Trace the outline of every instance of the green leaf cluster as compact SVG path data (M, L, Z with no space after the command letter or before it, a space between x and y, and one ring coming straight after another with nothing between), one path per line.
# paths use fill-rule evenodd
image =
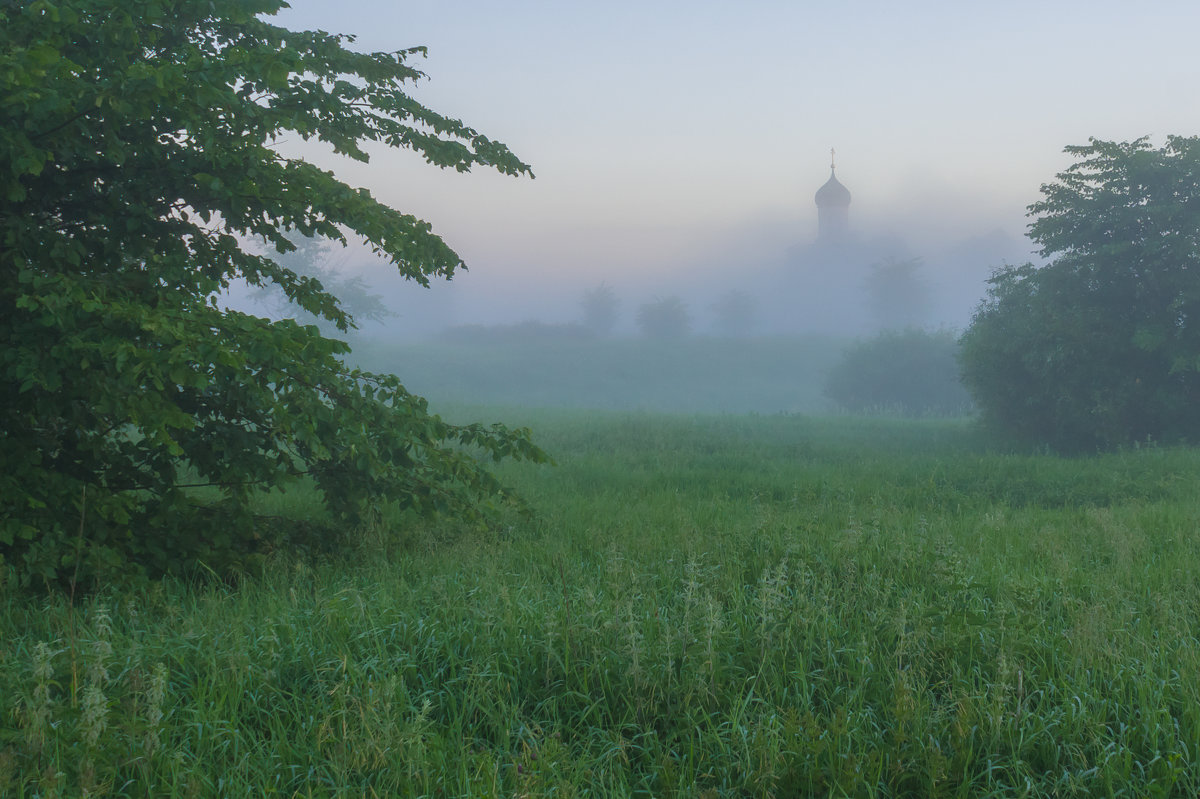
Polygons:
M1000 269L993 275L987 299L981 305L963 339L962 362L965 380L986 422L1007 437L1070 452L1147 441L1200 441L1200 273L1200 138L1171 136L1157 149L1145 138L1123 143L1093 140L1087 145L1066 148L1078 160L1042 190L1043 199L1030 206L1030 235L1050 262L1040 269L1031 264Z
M254 495L304 480L314 480L333 519L344 529L368 518L383 504L476 516L509 495L470 453L542 460L526 430L447 424L393 377L346 369L341 358L347 347L293 321L273 322L221 308L219 296L235 280L277 288L296 306L344 331L351 322L336 298L314 281L243 245L264 239L280 254L295 249L288 235L362 239L407 277L422 284L464 268L460 258L423 221L390 208L312 164L278 152L282 138L314 139L363 162L370 143L410 149L435 166L463 171L481 165L515 176L530 170L505 147L413 100L409 87L423 75L409 63L424 50L356 53L348 37L278 27L267 20L285 4L279 0L41 0L0 3L0 339L0 556L30 585L121 579L197 566L230 571L276 545L252 513Z

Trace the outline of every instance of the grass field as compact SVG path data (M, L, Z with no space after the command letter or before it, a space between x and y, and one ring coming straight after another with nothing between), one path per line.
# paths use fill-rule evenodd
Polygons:
M459 409L455 415L531 424L557 466L503 465L500 471L538 511L485 531L434 523L365 532L360 548L336 563L306 564L280 556L266 576L233 588L168 583L137 596L31 601L0 588L0 795L671 797L1196 796L1200 791L1200 451L1154 448L1075 460L992 452L967 422L824 419L789 416L675 416ZM290 496L278 506L303 516L306 498Z
M356 344L352 360L372 370L403 375L409 389L438 403L481 403L510 406L695 413L732 413L827 412L832 406L822 393L826 373L839 359L847 341L814 335L810 336L728 339L695 337L678 340L495 337L468 341L416 342L365 340Z

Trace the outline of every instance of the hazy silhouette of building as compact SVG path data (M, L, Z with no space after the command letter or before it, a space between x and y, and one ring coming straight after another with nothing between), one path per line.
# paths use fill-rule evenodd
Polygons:
M996 230L985 234L967 232L924 244L920 251L914 250L906 231L882 228L860 219L852 227L849 215L851 192L836 177L836 163L831 160L829 178L813 195L817 211L817 236L781 249L777 258L764 257L756 269L739 273L736 288L746 291L757 306L756 331L788 334L821 334L844 338L867 335L898 325L964 328L986 290L986 280L991 270L1002 263L1019 263L1029 258L1028 251L1022 252L1022 241ZM904 291L887 285L886 272L911 261L907 283L900 284ZM893 303L880 314L881 300Z
M851 202L851 193L836 177L836 166L833 156L835 151L831 150L831 174L829 180L817 190L814 198L818 209L818 243L827 244L841 242L847 238L849 224L848 210Z

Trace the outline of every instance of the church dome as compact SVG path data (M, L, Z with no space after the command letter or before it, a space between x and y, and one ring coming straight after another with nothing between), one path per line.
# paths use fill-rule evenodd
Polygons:
M851 201L851 195L848 189L836 179L835 172L831 167L831 175L828 181L818 189L815 195L815 202L818 207L847 207Z

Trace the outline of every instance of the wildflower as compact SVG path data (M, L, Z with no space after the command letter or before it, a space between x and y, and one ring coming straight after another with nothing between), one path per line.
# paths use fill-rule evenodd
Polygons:
M84 739L89 747L94 747L105 729L107 720L107 699L99 685L90 684L83 689L81 708L81 722L84 735Z

